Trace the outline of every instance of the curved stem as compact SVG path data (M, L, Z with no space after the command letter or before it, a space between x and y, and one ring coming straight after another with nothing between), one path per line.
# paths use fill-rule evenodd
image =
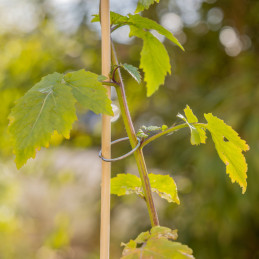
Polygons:
M145 162L143 153L141 147L134 152L135 158L138 168L144 192L145 199L150 217L151 225L155 226L159 225L159 222L157 214L152 195L152 192L149 180L147 168ZM122 79L119 67L116 72L116 81L119 82L120 86L117 86L116 89L117 94L122 116L127 134L129 138L132 148L134 148L138 143L135 131L130 114L127 103L124 85ZM112 42L112 61L114 65L118 65L115 49Z
M151 142L157 139L162 136L167 134L172 133L179 130L183 128L189 127L190 126L186 123L184 123L182 124L168 128L167 130L160 132L143 141L140 147L141 148L142 148ZM199 126L205 128L207 127L207 125L202 123L191 123L194 125Z

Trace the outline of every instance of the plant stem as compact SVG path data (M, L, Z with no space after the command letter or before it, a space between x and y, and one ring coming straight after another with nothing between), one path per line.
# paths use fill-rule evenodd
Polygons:
M167 134L172 133L179 130L180 129L185 128L190 126L186 123L181 124L176 126L173 126L164 131L158 133L143 141L140 147L141 148L142 148L151 142L162 136ZM205 128L207 127L206 124L200 123L191 123L194 125L199 126Z
M151 223L152 226L156 226L159 225L159 222L157 214L152 195L152 192L149 180L148 173L143 154L142 149L139 148L134 154L135 158L138 168L144 192L144 195L148 210ZM121 75L119 67L116 72L116 81L120 84L116 88L116 90L121 111L122 116L127 134L129 138L132 148L134 148L137 144L137 138L128 107L123 81ZM118 65L115 49L112 42L112 61L113 65Z
M110 184L111 168L111 164L106 162L102 161L102 169L101 192L101 207L100 240L100 259L109 259L110 233ZM110 4L109 0L100 0L100 14L101 20L102 42L102 74L107 77L109 77L109 74L111 65L111 61L110 28ZM105 157L110 158L111 154L111 127L110 116L106 115L102 115L102 153ZM107 90L108 97L110 98L110 86L105 86Z

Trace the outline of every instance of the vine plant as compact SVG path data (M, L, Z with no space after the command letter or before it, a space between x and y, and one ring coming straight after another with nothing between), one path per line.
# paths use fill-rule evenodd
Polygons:
M134 240L130 240L128 244L123 244L124 248L121 259L142 258L193 258L192 250L187 246L175 241L177 237L177 231L160 226L152 195L152 191L158 193L160 197L170 202L180 204L176 185L172 177L168 175L149 174L144 160L143 149L146 145L163 136L177 131L186 127L190 129L190 141L192 145L205 144L207 131L209 131L220 159L225 163L227 173L233 182L237 182L245 193L247 185L247 166L243 151L248 151L249 147L230 126L226 125L223 121L210 113L204 115L207 123L200 123L188 105L184 108L184 114L177 114L183 120L182 124L170 126L142 126L136 134L128 107L125 91L125 87L119 70L124 69L140 84L141 78L138 68L128 64L122 64L118 62L115 49L112 44L112 65L109 78L82 69L78 71L62 74L56 72L43 77L40 82L35 85L19 100L12 110L10 116L9 131L13 137L16 166L19 168L24 165L28 159L36 156L36 151L43 147L48 147L52 135L56 133L68 138L74 122L77 118L75 105L78 103L83 107L99 114L113 115L110 98L109 100L105 86L109 85L115 87L123 120L132 148L136 147L139 141L141 142L139 147L134 153L136 163L138 167L140 177L130 174L119 174L111 180L111 193L119 196L134 193L143 198L146 203L152 228L148 231L142 233ZM140 67L143 71L147 89L147 96L151 96L164 82L165 76L171 72L169 56L164 46L150 31L155 30L164 36L183 50L183 48L173 34L157 23L138 14L155 2L160 0L139 0L135 14L129 14L125 16L112 12L110 13L111 23L111 33L123 25L130 25L130 35L143 39L143 47L141 51ZM95 14L92 22L100 22L100 16Z

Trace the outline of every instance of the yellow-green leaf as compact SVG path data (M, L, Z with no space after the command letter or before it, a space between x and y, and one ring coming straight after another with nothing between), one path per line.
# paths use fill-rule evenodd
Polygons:
M198 122L198 121L197 117L193 114L193 112L189 106L187 105L185 109L184 110L185 115L189 123L194 123Z
M206 142L206 130L200 126L196 125L192 125L191 130L191 144L194 145L198 145L201 143L205 144ZM193 114L193 112L189 106L187 105L185 109L184 110L185 115L187 120L189 124L195 123L199 122L198 121L197 117Z
M248 151L249 147L244 140L241 139L236 131L234 131L231 127L224 123L224 121L209 113L204 115L208 123L207 128L210 132L219 156L226 166L226 172L229 176L233 182L237 182L242 188L242 193L245 193L247 185L246 178L247 180L247 166L245 158L242 152L244 151Z
M111 103L101 82L98 81L98 75L82 70L79 71L72 72L65 75L54 73L42 78L42 80L29 90L17 103L13 109L9 117L10 120L9 129L14 141L14 152L16 156L16 164L19 169L30 157L34 158L36 154L36 150L38 150L42 147L48 147L52 136L55 132L69 139L69 137L73 122L77 119L75 108L76 100L84 107L98 113L105 113L113 116Z
M111 194L114 194L119 196L126 195L134 193L143 197L144 195L140 178L134 175L130 174L117 174L116 177L112 178L111 181Z
M143 41L143 47L141 53L140 68L142 68L144 72L144 79L147 84L147 96L150 96L158 89L160 85L164 84L166 74L168 73L171 74L171 67L169 57L167 52L163 44L154 36L149 32L138 28L133 26L130 26L131 31L129 35L134 36L141 38Z
M140 29L147 30L155 30L160 34L164 36L183 50L184 50L183 46L180 43L174 36L171 32L156 22L148 18L140 16L139 14L131 15L133 14L128 14L128 16L124 16L117 13L111 12L110 13L111 24L116 25L116 28L118 28L125 25L135 26ZM99 15L94 15L94 17L91 22L99 22Z
M172 230L166 227L156 226L151 229L150 232L146 232L142 233L134 240L130 240L130 243L124 244L124 248L121 259L137 259L141 258L146 259L152 258L157 259L194 259L193 254L192 256L193 251L189 247L178 242L171 241L177 239L177 230Z
M150 231L151 237L165 238L173 240L176 240L178 238L177 229L173 230L167 227L157 226L153 227Z
M159 3L159 0L139 0L137 6L136 11L135 9L135 13L138 13L144 10L149 8L150 6L151 5L155 3L155 2Z
M157 193L161 198L165 199L169 202L174 202L178 204L180 204L180 201L178 196L177 187L173 179L173 178L168 175L161 175L153 174L149 174L150 184L153 192Z
M186 122L190 129L191 135L190 141L192 145L198 145L201 143L206 143L206 138L205 124L204 127L199 125L195 125L198 121L197 117L195 116L189 106L187 105L185 109L184 108L185 116L181 115L183 114L178 114L177 116Z
M14 140L14 152L16 156L15 160L18 168L19 168L30 158L35 157L36 151L43 147L48 147L51 136L56 130L58 134L62 134L65 138L69 138L70 131L72 127L73 122L77 119L76 115L75 106L76 101L71 91L70 87L62 83L63 75L58 73L54 73L45 77L33 87L19 100L9 116L10 121L9 130Z
M128 17L124 16L114 12L110 12L110 21L111 25L120 24L128 21ZM93 15L93 19L91 21L92 23L99 22L100 22L100 18L98 14L94 14L96 15Z
M141 16L137 14L133 15L129 14L129 16L127 23L126 21L123 21L129 25L132 25L137 27L141 29L148 30L155 30L160 34L164 36L172 42L178 46L183 50L184 50L183 46L180 43L174 36L172 33L156 22L148 18L144 17Z
M135 175L129 174L118 174L117 176L111 179L111 194L114 194L120 196L134 193L144 198L144 194L142 186L141 179ZM177 187L173 179L168 175L161 175L149 174L150 183L152 191L158 194L161 198L165 199L169 202L174 202L180 205L180 203L177 191Z
M68 73L64 77L65 82L69 85L72 89L73 94L77 101L85 108L91 110L97 114L102 113L110 115L113 115L111 104L111 100L107 96L107 91L100 81L98 79L98 75L91 72L86 71L82 69L78 71Z

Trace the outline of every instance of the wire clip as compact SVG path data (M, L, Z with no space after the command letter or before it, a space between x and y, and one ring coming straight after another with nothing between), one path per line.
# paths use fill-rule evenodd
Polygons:
M101 151L103 150L100 150L99 155L99 156L103 161L108 162L113 162L124 159L125 158L131 155L132 154L140 147L141 143L141 139L138 137L137 136L138 143L134 148L127 153L121 156L116 158L112 158L108 159L103 157ZM111 142L111 145L127 140L129 140L129 137L126 137L122 138L115 140Z

